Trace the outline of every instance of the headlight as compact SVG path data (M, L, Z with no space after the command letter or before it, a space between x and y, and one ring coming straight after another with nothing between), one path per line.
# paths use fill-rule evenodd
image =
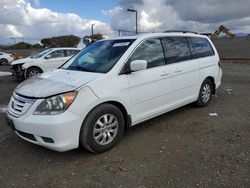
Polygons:
M74 100L77 95L77 91L72 91L74 92L70 92L54 96L51 97L43 100L38 106L34 112L34 115L53 115L62 113L72 104Z

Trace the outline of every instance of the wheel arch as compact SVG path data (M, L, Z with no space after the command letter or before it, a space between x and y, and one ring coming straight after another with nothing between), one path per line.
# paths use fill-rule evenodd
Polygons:
M212 94L215 94L216 88L215 83L215 79L211 76L209 76L204 79L205 80L207 79L211 81L213 87L212 90L213 88Z
M84 123L85 118L89 115L91 111L97 107L102 105L105 104L109 104L113 105L119 109L122 113L124 118L125 124L124 128L125 130L129 130L130 129L132 124L132 120L131 116L128 112L124 105L120 102L113 100L107 100L109 101L104 101L96 105L88 112L83 121Z
M128 114L127 110L123 104L119 102L115 101L108 101L104 103L106 103L111 104L115 106L120 109L124 117L125 125L125 130L129 130L131 126L132 122L131 116L132 115Z
M81 131L85 128L84 125L85 121L86 123L86 119L88 116L94 109L99 107L99 106L107 104L112 105L118 108L121 112L124 118L124 127L123 131L128 130L130 129L131 125L131 116L128 114L126 109L124 105L117 101L116 101L110 100L112 101L104 101L92 107L91 110L89 110L87 114L83 120L83 122L82 122L79 134L78 142L79 146L83 146L86 149L94 153L98 153L90 147L86 142L81 140L82 136L87 137L84 134L85 131Z

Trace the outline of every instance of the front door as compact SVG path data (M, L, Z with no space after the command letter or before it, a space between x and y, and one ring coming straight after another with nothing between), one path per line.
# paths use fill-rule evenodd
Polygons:
M134 121L140 121L156 114L163 110L169 104L168 97L172 90L172 81L171 77L172 73L172 66L165 65L164 55L161 41L158 37L153 39L149 39L140 44L129 59L127 63L129 63L134 60L146 60L148 64L146 70L139 71L133 72L127 75L130 89L130 96L135 116Z
M63 63L67 61L68 57L65 57L65 50L58 50L54 51L49 54L51 58L45 59L43 67L44 67L45 71L56 69L62 65Z

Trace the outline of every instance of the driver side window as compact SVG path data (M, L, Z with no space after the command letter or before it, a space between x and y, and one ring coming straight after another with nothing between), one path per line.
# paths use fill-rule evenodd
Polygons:
M146 60L147 62L147 68L151 68L163 65L165 65L165 62L164 55L160 39L158 38L154 38L156 39L150 39L146 41L145 41L137 48L129 59L129 63L134 60Z
M49 54L51 57L49 58L60 58L65 56L64 51L65 50L57 50L55 51L54 51Z

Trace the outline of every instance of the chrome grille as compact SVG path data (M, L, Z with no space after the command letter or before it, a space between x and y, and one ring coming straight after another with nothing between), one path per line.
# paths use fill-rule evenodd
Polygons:
M35 99L25 98L15 93L14 92L11 98L10 102L8 106L8 113L16 117L19 117L25 114L35 101Z

